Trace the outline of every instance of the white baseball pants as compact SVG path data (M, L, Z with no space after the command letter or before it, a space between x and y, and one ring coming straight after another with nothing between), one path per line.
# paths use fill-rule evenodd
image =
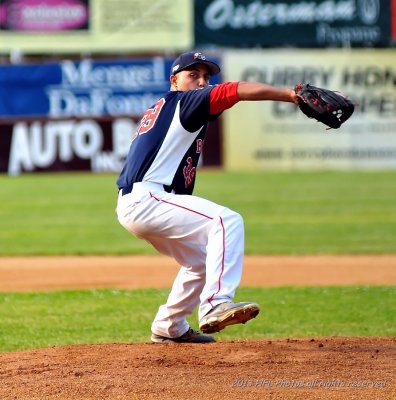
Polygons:
M149 182L134 183L132 192L123 196L120 190L117 205L117 214L120 224L132 234L149 242L161 253L174 258L181 266L166 303L160 307L152 325L152 333L167 337L179 337L190 328L186 319L199 303L199 320L215 306L226 301L232 301L241 279L244 248L244 228L241 216L229 209L202 198L188 195L177 195L164 191L163 185Z

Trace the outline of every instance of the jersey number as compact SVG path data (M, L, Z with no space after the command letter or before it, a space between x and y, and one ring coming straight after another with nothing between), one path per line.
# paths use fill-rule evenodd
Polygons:
M165 100L166 99L162 98L156 102L153 108L147 110L142 118L140 123L133 138L134 139L135 139L137 135L141 135L146 133L153 128L162 108L165 103Z

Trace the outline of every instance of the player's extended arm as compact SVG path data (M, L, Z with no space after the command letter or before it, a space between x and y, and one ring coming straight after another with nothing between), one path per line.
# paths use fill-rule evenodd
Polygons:
M351 116L354 110L354 104L344 96L338 93L325 89L315 87L308 84L298 84L294 89L276 87L264 83L239 81L241 82L227 82L214 87L210 95L210 114L215 115L231 107L239 101L257 101L264 100L290 102L298 105L302 112L310 118L314 118L332 128L337 129Z
M237 90L237 94L240 100L251 101L269 100L276 101L292 102L293 103L298 104L296 94L294 89L288 88L281 88L272 86L267 84L256 82L247 82L241 81L238 85Z
M294 89L280 88L257 82L247 82L241 81L239 82L227 82L214 86L210 95L210 115L216 115L231 107L240 101L247 100L255 101L266 100L281 101L290 102L298 104L297 97Z

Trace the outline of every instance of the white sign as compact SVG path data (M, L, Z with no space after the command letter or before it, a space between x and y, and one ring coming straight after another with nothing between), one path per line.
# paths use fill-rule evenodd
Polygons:
M296 84L301 82L342 92L356 104L355 111L351 118L337 130L326 130L326 126L306 117L294 104L277 102L241 102L231 110L224 113L225 122L226 160L228 168L286 168L363 168L367 169L384 168L396 168L396 53L391 50L376 50L324 50L232 51L225 53L225 80L234 81L242 80L262 82L277 86L293 88Z
M64 163L72 162L74 158L91 161L91 171L106 171L117 172L121 170L123 162L128 152L132 135L136 128L136 124L133 120L125 118L112 120L112 149L104 151L103 146L105 137L101 126L97 121L90 119L80 121L70 120L51 121L41 122L37 121L32 123L22 122L14 124L11 140L8 169L9 175L17 175L24 171L33 171L38 168L49 169L57 161Z

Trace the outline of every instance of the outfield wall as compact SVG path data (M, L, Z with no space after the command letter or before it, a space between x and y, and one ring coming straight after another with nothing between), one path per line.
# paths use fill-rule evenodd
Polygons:
M305 82L343 92L357 104L355 113L339 130L327 130L324 125L305 117L293 104L274 102L242 102L224 113L218 123L210 125L203 153L203 165L224 167L231 170L302 169L396 169L396 51L392 49L330 49L324 50L279 49L275 50L220 50L209 53L222 67L221 81L245 80L266 82L278 86L292 87L299 82ZM19 174L25 172L82 170L91 170L97 172L116 172L120 170L136 125L144 111L169 88L168 74L173 58L158 54L154 56L122 60L112 59L104 61L86 59L78 61L63 60L53 63L10 65L0 65L0 173ZM217 83L216 76L210 83Z
M281 50L229 51L224 54L224 80L237 80L260 81L280 86L292 87L299 82L305 82L343 92L357 105L353 116L339 130L326 130L326 126L306 117L293 104L272 102L240 103L230 112L224 114L225 144L225 166L229 169L363 169L396 168L396 50L328 50Z
M58 62L0 66L0 173L16 175L26 172L66 171L86 170L96 172L119 172L127 154L134 131L144 112L148 108L169 89L169 71L174 57L158 56L119 60L118 59L100 60L84 59L76 62L65 59ZM220 123L211 124L207 150L203 155L202 165L218 166L221 160Z

